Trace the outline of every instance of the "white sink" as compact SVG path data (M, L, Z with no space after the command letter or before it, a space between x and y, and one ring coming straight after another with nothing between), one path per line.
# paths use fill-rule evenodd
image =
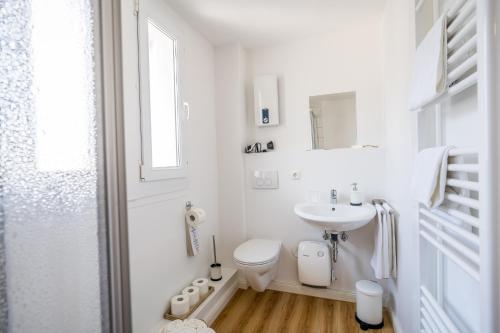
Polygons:
M370 222L376 214L376 210L372 204L365 203L361 206L352 206L348 204L339 203L334 205L325 203L300 203L294 206L294 210L295 214L305 221L314 225L328 232L341 232L348 231L360 228Z

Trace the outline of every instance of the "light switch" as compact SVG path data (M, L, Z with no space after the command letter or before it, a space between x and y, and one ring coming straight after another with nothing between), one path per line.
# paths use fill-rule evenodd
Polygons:
M265 171L259 170L255 170L253 173L253 188L256 189L277 189L279 188L278 177L278 171L276 170L271 170Z

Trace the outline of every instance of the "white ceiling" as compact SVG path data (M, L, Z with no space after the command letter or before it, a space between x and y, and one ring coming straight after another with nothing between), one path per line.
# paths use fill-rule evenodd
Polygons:
M220 45L235 42L241 42L246 48L254 48L305 37L315 33L331 31L342 28L342 26L363 23L363 21L381 17L386 0L167 0L170 5L196 29L215 45Z

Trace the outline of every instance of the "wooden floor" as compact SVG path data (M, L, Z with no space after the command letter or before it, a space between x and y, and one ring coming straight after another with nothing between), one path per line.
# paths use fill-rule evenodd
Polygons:
M239 289L230 302L215 321L212 327L218 333L230 333L249 332L262 333L267 332L306 333L310 332L319 333L333 332L338 333L374 332L385 333L393 333L392 324L387 314L384 314L384 328L379 330L361 331L355 319L355 304L352 303L268 290L262 293L258 293L250 289Z

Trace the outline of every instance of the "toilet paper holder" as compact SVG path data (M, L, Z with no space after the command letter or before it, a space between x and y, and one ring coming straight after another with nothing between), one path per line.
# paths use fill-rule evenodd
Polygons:
M185 207L186 211L184 219L185 220L187 252L188 256L195 256L199 254L200 247L199 236L197 228L204 220L205 213L202 209L198 208L194 208L191 201L187 201Z

